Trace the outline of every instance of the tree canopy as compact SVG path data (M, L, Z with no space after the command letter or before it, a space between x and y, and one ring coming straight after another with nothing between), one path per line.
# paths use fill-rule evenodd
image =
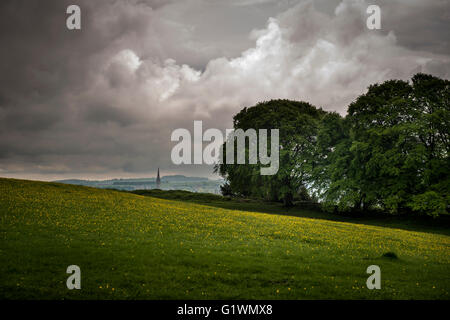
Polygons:
M449 158L450 136L449 130L450 124L449 81L429 75L418 73L410 81L392 80L370 86L367 92L350 104L345 117L333 112L326 112L307 103L285 100L274 100L261 103L249 108L245 108L234 117L234 129L280 129L280 168L275 176L261 176L257 170L260 165L220 165L215 169L227 179L226 191L231 194L260 197L291 205L295 197L315 197L325 208L342 211L380 210L393 213L414 212L435 216L447 213L450 194L450 162Z
M310 149L316 138L315 136L318 124L325 111L316 108L309 103L286 100L274 100L261 103L249 108L245 108L234 116L234 129L246 130L251 129L279 129L280 163L278 172L271 176L261 176L259 172L260 164L253 165L249 164L239 165L222 164L215 168L219 173L227 179L227 185L223 188L229 193L245 196L259 197L274 201L283 201L286 206L291 206L295 195L304 188L303 177L303 171L298 168L300 165L299 161L305 150Z

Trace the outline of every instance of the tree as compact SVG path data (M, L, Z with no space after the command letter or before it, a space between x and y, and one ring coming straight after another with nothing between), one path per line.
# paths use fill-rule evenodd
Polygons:
M355 210L380 209L394 213L413 211L434 216L446 212L449 201L449 133L450 118L449 107L449 82L429 75L417 74L413 78L411 83L405 81L393 80L370 86L367 93L361 96L349 106L348 115L344 119L335 114L330 114L324 117L319 127L318 139L309 169L311 182L319 194L323 203L329 207L336 205L342 210Z
M310 155L306 163L305 168L307 180L310 190L321 203L324 208L331 209L337 206L341 212L354 208L359 196L359 187L354 179L354 168L352 163L351 146L352 141L350 137L348 121L336 113L328 113L322 119L318 127L317 140L316 144L310 149Z
M349 105L347 117L342 117L336 113L327 113L307 103L284 100L274 100L258 104L250 108L245 108L234 117L234 129L280 129L280 168L275 176L260 176L259 171L260 165L221 165L215 168L227 179L226 192L236 195L262 197L271 200L282 200L286 206L292 205L294 197L298 197L300 193L305 197L314 196L326 208L342 211L352 211L381 210L393 213L414 212L435 216L448 212L450 197L450 161L449 157L450 141L450 81L419 73L414 76L411 81L392 80L370 86L366 92Z
M414 113L416 118L415 134L419 142L415 150L420 167L417 173L421 180L418 190L411 198L408 205L412 210L422 212L435 216L447 212L450 201L450 161L449 157L450 141L450 81L441 79L430 75L422 74L417 74L412 79Z
M285 206L291 206L295 197L304 186L304 174L303 165L307 152L316 141L317 126L321 117L326 113L322 110L316 108L309 103L286 100L271 100L249 108L245 108L235 115L233 124L234 128L243 130L254 129L279 129L280 139L280 163L278 173L272 176L260 176L260 164L252 165L248 164L240 165L221 164L215 168L227 181L233 194L248 196L259 197L274 201L282 200Z

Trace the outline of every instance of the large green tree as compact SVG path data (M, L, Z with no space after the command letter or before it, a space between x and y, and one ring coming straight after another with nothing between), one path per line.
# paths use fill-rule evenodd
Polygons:
M305 188L304 181L305 177L303 168L304 158L316 140L318 123L325 113L323 110L316 108L309 103L286 100L273 100L266 102L260 103L253 107L245 108L233 117L234 129L246 130L251 129L279 129L280 154L279 169L275 175L264 176L260 174L261 163L244 165L222 164L215 168L228 181L224 190L229 193L245 196L259 197L274 201L283 201L284 205L291 206L295 197Z
M449 127L450 123L449 102L449 81L423 74L418 74L413 77L411 82L393 80L370 86L367 92L350 105L345 120L336 114L330 114L324 117L318 132L318 141L314 148L309 170L311 182L323 203L329 206L337 206L342 210L354 210L381 209L395 213L403 211L415 211L431 215L436 215L447 212L450 191L449 184Z

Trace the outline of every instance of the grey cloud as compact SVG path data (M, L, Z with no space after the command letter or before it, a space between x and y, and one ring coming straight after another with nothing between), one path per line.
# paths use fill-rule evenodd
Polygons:
M225 129L231 126L232 116L242 108L271 98L286 98L309 101L326 109L345 113L345 107L372 83L394 78L408 79L415 71L430 72L448 79L450 72L450 53L445 34L448 29L448 7L438 0L422 1L378 1L382 7L383 31L370 31L365 28L365 10L367 3L361 0L327 1L204 1L200 0L178 1L19 1L0 2L0 38L6 49L0 52L0 174L25 177L104 177L151 174L160 166L167 172L209 175L212 168L201 166L176 167L170 163L171 131L182 127L192 130L193 120L203 120L205 129L211 127ZM82 6L82 30L77 33L65 29L65 9L70 2Z

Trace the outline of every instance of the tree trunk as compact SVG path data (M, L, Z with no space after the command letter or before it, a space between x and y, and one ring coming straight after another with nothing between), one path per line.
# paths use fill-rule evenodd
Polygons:
M293 205L293 196L291 192L287 192L289 193L286 193L283 199L283 203L285 207L292 207Z

